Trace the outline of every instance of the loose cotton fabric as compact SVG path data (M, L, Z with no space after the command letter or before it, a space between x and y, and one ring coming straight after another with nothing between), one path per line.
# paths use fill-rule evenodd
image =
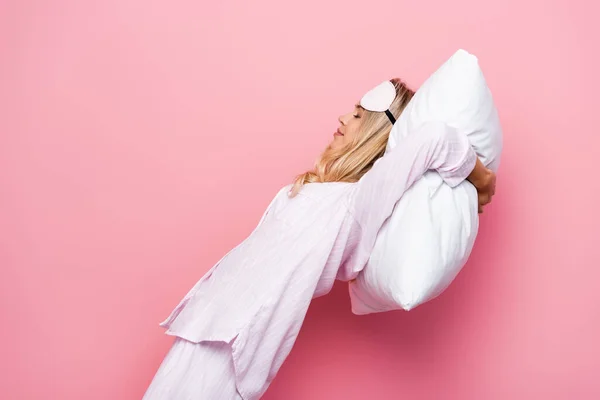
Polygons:
M204 399L243 400L236 388L234 370L230 344L223 342L207 342L195 343L176 337L174 342L155 375L153 380L141 400L200 400Z
M161 325L167 329L166 333L194 343L217 341L231 343L234 372L230 379L235 381L237 390L244 400L258 399L265 392L292 348L312 299L329 293L336 278L345 281L355 278L367 262L379 230L404 192L429 169L437 170L446 183L453 187L462 182L474 168L476 156L466 137L446 125L432 122L424 125L383 157L356 183L308 183L295 198L289 198L287 194L292 185L283 187L269 205L258 225L249 237L228 253L199 280ZM194 388L200 400L207 397L201 384ZM208 359L203 366L207 371L212 368ZM181 385L194 385L193 381L185 379Z

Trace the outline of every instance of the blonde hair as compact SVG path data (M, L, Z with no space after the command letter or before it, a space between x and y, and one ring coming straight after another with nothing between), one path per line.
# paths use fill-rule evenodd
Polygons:
M323 152L316 161L313 169L295 177L290 196L295 197L304 184L316 182L356 182L371 168L377 159L384 155L392 124L384 112L375 112L363 110L360 127L357 134L351 142L335 150L330 144ZM390 80L394 84L396 91L396 96L389 109L397 120L400 115L415 93L402 81L398 77Z

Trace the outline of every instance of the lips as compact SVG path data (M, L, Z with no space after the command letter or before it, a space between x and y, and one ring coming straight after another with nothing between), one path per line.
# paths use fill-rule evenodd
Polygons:
M334 136L344 136L344 134L342 134L339 130L339 128L335 133L334 131Z

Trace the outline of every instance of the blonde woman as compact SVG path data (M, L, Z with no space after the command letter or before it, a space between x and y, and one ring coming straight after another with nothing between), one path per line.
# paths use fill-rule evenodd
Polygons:
M494 193L495 175L478 160L467 139L442 123L430 123L421 127L383 157L391 127L414 94L399 78L384 82L367 93L351 112L339 117L339 127L313 169L298 176L293 183L282 188L269 205L258 225L246 239L228 253L199 280L161 325L176 339L146 392L144 399L245 400L259 399L265 392L292 348L304 319L311 299L329 293L336 278L346 282L354 279L367 262L380 227L391 214L396 203L407 189L428 170L436 170L449 186L456 186L467 178L478 189L481 206L487 204Z

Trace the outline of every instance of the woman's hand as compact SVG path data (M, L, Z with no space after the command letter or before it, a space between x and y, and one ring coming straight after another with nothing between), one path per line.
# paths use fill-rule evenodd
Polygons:
M496 178L496 174L492 171L484 166L484 165L478 158L475 167L471 173L467 178L475 187L478 193L478 212L483 213L483 207L491 202L492 198L495 193Z

